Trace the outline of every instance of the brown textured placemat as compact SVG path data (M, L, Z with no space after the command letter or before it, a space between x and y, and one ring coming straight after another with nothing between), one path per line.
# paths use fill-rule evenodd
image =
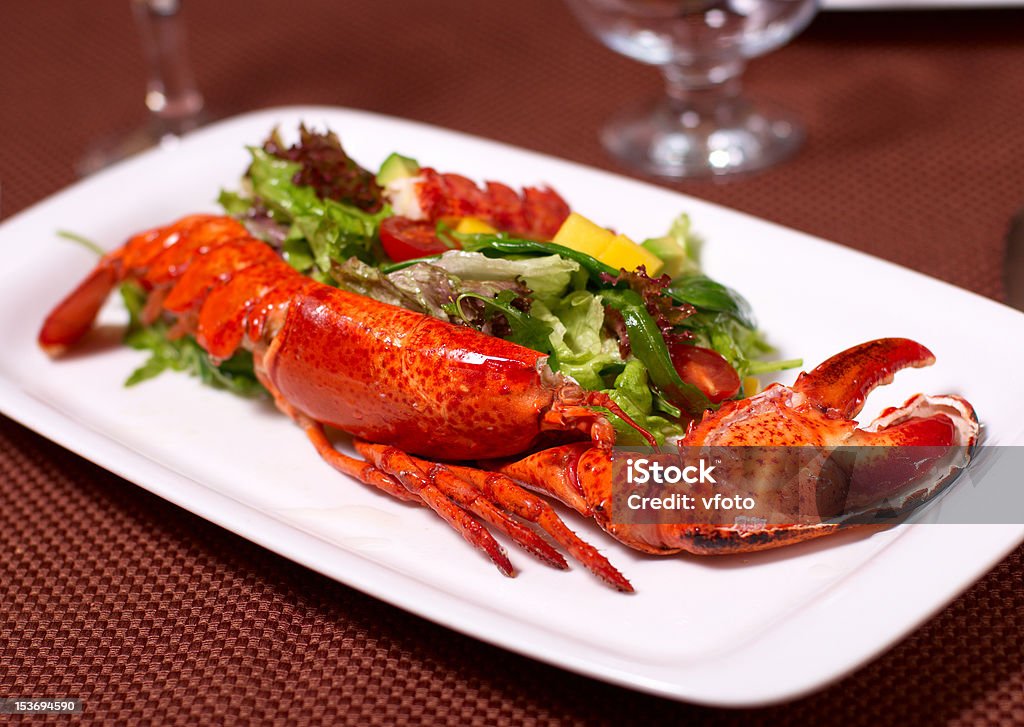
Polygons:
M1021 550L891 652L823 693L777 708L731 712L674 704L571 675L486 646L391 608L279 558L150 495L0 418L0 696L75 696L84 698L88 717L123 723L294 722L302 715L340 722L591 723L656 719L721 723L1024 724ZM774 171L727 184L691 183L671 186L900 262L991 297L1000 297L1002 241L1007 222L1024 200L1024 94L1020 93L1022 11L841 14L823 16L794 44L752 64L748 85L798 111L809 122L810 142L798 158ZM603 156L595 137L600 121L623 100L658 90L656 73L606 51L584 35L559 3L357 2L251 3L223 0L187 6L193 57L204 92L221 116L272 105L318 103L359 107L434 123L620 171ZM91 140L141 122L142 66L126 1L79 3L39 0L5 5L0 20L0 212L4 218L74 181L73 165ZM848 295L885 295L867 286Z

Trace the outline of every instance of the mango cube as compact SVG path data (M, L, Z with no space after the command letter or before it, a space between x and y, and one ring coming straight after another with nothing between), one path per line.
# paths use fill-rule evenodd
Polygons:
M648 274L653 277L657 276L663 266L663 261L645 248L625 236L620 234L615 236L612 241L600 254L599 259L606 264L617 269L621 268L633 272L639 265L644 265Z
M471 217L463 217L455 228L455 232L463 234L496 234L498 230L483 220Z
M615 236L611 231L601 227L590 220L576 213L571 213L562 225L554 237L552 242L599 259L602 252L614 240Z
M554 237L552 242L591 256L616 269L622 268L631 271L644 264L649 275L656 276L664 265L663 261L647 249L621 234L617 235L577 213L571 213Z

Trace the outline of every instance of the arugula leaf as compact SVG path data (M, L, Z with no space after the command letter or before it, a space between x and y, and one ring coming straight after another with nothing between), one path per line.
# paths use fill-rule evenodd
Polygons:
M707 311L727 313L748 329L757 329L750 305L740 294L702 274L681 276L673 281L665 291L678 301L691 304L697 308Z
M549 338L552 331L551 326L538 318L531 316L511 304L520 297L514 290L503 290L495 298L473 292L466 292L459 294L453 303L443 306L445 311L464 320L470 320L462 307L463 300L473 299L481 301L488 310L503 314L511 330L511 334L504 337L505 339L540 352L551 352L551 346Z
M697 415L705 410L714 408L713 404L699 388L682 380L673 364L665 341L655 322L648 312L640 295L631 290L605 290L601 294L606 303L622 315L628 335L632 352L646 367L651 379L670 403L684 407L691 415Z

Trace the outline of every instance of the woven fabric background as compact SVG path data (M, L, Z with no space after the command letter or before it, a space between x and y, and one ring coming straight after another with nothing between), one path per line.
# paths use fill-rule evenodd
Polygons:
M575 676L464 638L325 579L184 512L0 417L0 696L78 696L86 702L80 721L171 724L211 722L294 723L301 714L316 721L390 724L427 721L472 724L594 723L648 720L726 724L1024 724L1024 588L1020 550L906 640L841 683L794 703L760 710L724 711L671 703ZM684 183L667 185L892 260L990 297L1001 298L1003 241L1011 217L1024 203L1024 10L826 13L791 45L751 64L749 89L794 109L808 122L809 143L795 160L767 173L725 183ZM189 3L185 11L199 84L219 117L283 103L345 105L420 120L622 172L602 154L596 135L601 121L623 102L659 91L658 73L607 51L583 33L564 6L551 0L488 3L463 0L242 2ZM92 141L142 123L144 70L127 0L36 0L0 8L0 217L8 217L75 181L74 165ZM846 295L886 295L867 285ZM785 259L773 274L785 281Z

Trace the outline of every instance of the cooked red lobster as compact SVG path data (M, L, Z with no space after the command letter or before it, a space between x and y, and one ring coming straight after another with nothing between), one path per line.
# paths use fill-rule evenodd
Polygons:
M487 181L483 190L471 180L460 175L449 173L442 174L431 168L423 168L412 178L403 181L415 190L415 194L406 196L412 208L402 212L412 219L433 223L446 218L474 217L514 234L549 239L554 236L570 212L569 207L557 192L548 188L526 187L520 193L499 182Z
M413 176L392 181L383 192L396 214L383 220L380 232L381 241L387 254L396 261L444 252L450 246L437 237L437 222L473 218L515 235L550 241L570 213L570 208L558 193L549 188L525 187L520 193L499 182L487 181L482 189L473 181L458 174L440 173L431 168L422 168Z
M427 505L511 576L514 568L484 522L551 565L567 568L563 555L528 525L535 523L570 554L613 587L631 592L632 586L597 550L574 535L546 501L522 486L550 495L592 518L622 543L652 553L756 550L823 534L835 527L780 527L753 533L723 527L627 525L614 521L608 507L614 430L599 406L629 420L605 394L587 391L550 369L542 354L507 341L331 287L301 275L286 264L270 246L250 236L241 224L227 216L195 215L134 236L102 259L90 275L48 315L39 335L40 346L57 356L88 332L101 305L117 284L132 280L148 293L143 322L163 316L175 321L171 335L192 335L214 360L226 360L242 346L252 352L257 377L284 411L302 427L322 457L337 469L398 498ZM861 431L853 420L870 390L903 367L929 365L934 359L923 346L904 339L882 339L843 352L798 379L792 389L776 385L750 399L730 402L691 425L683 444L919 444L968 448L979 431L971 406L958 396L916 397ZM325 436L325 425L354 435L362 461L338 451ZM553 435L581 441L535 451ZM487 469L438 462L499 460Z

